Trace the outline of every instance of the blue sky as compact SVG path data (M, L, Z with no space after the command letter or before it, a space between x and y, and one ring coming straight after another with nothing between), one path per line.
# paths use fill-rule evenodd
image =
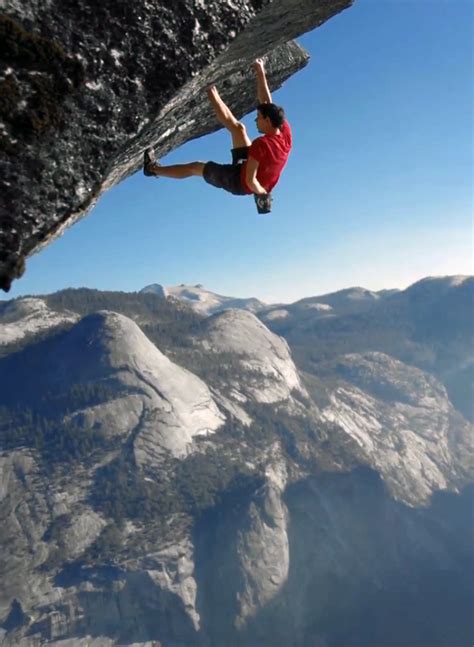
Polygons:
M29 259L26 273L3 298L51 292L68 286L133 291L155 282L165 285L202 283L210 291L241 297L255 296L267 302L287 302L356 285L371 289L402 288L427 275L472 274L473 66L472 60L473 12L470 0L356 0L354 6L298 40L312 55L309 65L272 96L275 102L284 106L293 130L294 149L274 196L274 210L270 216L258 216L252 198L236 197L208 186L199 178L181 181L146 178L139 172L101 198L94 210L46 249ZM228 162L229 136L224 131L191 142L164 158L164 163L204 160ZM251 137L257 136L251 114L245 120Z

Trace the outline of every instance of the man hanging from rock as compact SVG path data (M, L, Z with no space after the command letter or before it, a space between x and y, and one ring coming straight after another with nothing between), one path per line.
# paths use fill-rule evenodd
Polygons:
M263 134L252 142L247 133L245 125L239 122L221 98L215 85L208 88L207 94L218 120L232 135L232 164L219 164L212 161L206 162L195 162L165 166L155 162L153 150L148 148L145 152L143 173L147 176L167 177L177 179L183 179L194 176L202 176L207 183L236 195L246 195L253 194L259 213L270 213L272 201L271 192L279 179L290 152L292 144L291 128L285 118L283 108L273 104L267 81L262 59L257 59L252 66L256 75L258 101L256 123L258 131Z

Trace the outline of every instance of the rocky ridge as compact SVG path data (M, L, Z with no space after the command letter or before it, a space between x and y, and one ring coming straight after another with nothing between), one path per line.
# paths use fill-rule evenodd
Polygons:
M8 303L0 310L0 315L2 323L0 330L0 346L7 346L29 337L33 337L40 332L49 330L54 327L74 322L78 320L78 315L74 313L60 313L49 308L42 299L34 298L24 298L19 301Z
M178 286L165 287L158 284L152 284L142 289L141 293L152 293L164 298L173 298L183 302L200 314L207 316L229 309L244 309L256 312L264 307L264 304L256 298L239 298L223 296L206 290L203 285L199 284L192 286L183 284Z

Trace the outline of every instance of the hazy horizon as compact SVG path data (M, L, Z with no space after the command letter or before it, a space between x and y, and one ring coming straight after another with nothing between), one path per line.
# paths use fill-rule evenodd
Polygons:
M1 299L4 301L32 297L38 297L45 296L61 290L74 289L89 289L93 290L130 293L139 292L145 288L154 285L159 285L167 289L183 286L191 288L195 287L199 287L206 291L222 297L239 298L246 299L255 298L267 305L278 304L290 304L303 299L313 297L317 298L322 297L339 292L354 289L361 289L376 293L384 291L403 291L415 284L425 280L450 279L460 278L465 279L472 278L473 274L450 274L452 275L426 276L422 277L406 285L399 287L389 286L373 289L365 285L347 285L330 291L303 294L294 299L286 301L280 300L271 300L263 298L258 294L242 293L221 292L215 289L211 285L207 285L199 281L184 282L173 284L164 284L159 281L151 281L134 290L128 290L100 288L92 286L65 286L50 292L42 292L22 294L15 297L11 296Z

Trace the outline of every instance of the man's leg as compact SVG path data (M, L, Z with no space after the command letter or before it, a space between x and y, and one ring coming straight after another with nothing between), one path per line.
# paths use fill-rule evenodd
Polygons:
M164 166L157 164L153 164L148 167L149 173L156 176L177 179L183 179L194 176L202 176L205 163L203 162L192 162L190 163Z
M247 147L251 145L251 141L247 134L245 126L237 120L229 108L221 98L215 85L212 85L207 90L207 94L219 122L231 133L233 148Z

